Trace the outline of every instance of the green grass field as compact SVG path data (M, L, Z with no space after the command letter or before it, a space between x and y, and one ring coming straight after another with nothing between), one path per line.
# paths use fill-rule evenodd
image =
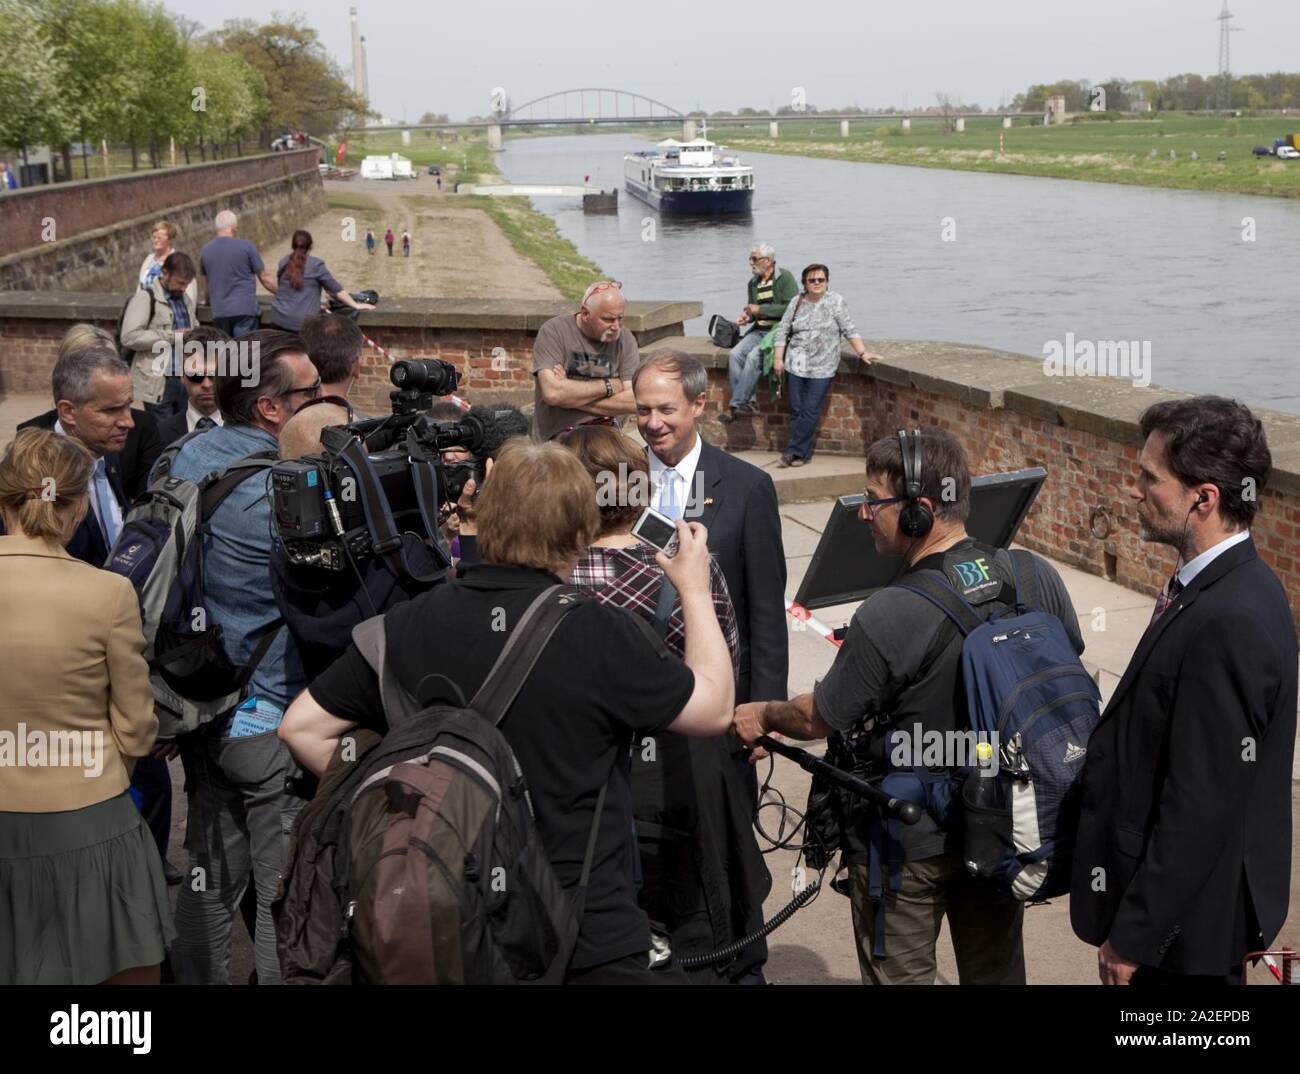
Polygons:
M965 133L944 135L937 120L913 120L911 133L903 134L899 123L853 121L848 138L841 138L838 121L781 120L778 140L769 139L766 121L741 127L716 125L710 136L736 148L905 165L1032 175L1127 184L1300 198L1300 161L1252 157L1251 149L1300 130L1300 117L1238 118L1176 116L1154 119L1094 120L1053 127L1019 122L1005 133L1005 156L999 156L1000 116L967 120ZM1220 150L1228 155L1225 161L1216 159Z

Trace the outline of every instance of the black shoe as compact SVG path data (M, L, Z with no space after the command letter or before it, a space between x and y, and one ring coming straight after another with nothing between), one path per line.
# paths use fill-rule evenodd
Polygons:
M170 886L176 886L182 883L184 879L184 874L173 866L165 858L163 861L163 870L166 883Z
M733 408L733 416L753 416L758 414L756 405L752 402L747 402Z
M723 424L729 424L735 420L735 413L729 408L725 408L718 413L718 421Z

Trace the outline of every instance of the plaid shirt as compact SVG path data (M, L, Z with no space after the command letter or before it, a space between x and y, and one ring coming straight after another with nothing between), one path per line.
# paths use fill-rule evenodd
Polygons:
M625 548L592 546L578 563L570 580L573 585L591 592L601 603L630 610L653 624L659 592L665 575L654 559L655 549L640 543ZM715 560L710 560L710 587L713 604L728 647L734 671L738 663L738 630L734 609L723 573ZM680 600L674 602L665 639L668 648L680 657L685 653L685 633Z

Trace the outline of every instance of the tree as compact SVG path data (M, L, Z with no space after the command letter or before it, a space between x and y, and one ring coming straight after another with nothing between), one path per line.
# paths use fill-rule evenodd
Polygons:
M426 110L417 121L417 125L432 125L449 123L450 121L447 114L440 113L435 114Z
M0 0L0 54L4 59L0 66L0 143L25 154L26 147L37 144L59 144L66 140L70 124L59 80L62 70L54 50L43 32L41 21L33 4L20 0Z
M306 24L301 14L259 26L252 20L231 20L205 38L209 43L238 54L263 77L268 105L261 126L262 143L268 147L274 132L302 129L319 136L328 134L371 114L366 102L351 90L320 43L316 31Z

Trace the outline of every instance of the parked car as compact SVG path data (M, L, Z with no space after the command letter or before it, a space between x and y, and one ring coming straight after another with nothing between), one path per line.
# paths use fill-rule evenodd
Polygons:
M1291 146L1279 146L1276 151L1276 156L1283 159L1300 159L1300 151Z
M1270 156L1274 154L1274 149L1268 146L1256 145L1252 151L1253 155L1257 157Z
M441 176L441 171L438 165L435 164L428 167L428 174L432 176Z

